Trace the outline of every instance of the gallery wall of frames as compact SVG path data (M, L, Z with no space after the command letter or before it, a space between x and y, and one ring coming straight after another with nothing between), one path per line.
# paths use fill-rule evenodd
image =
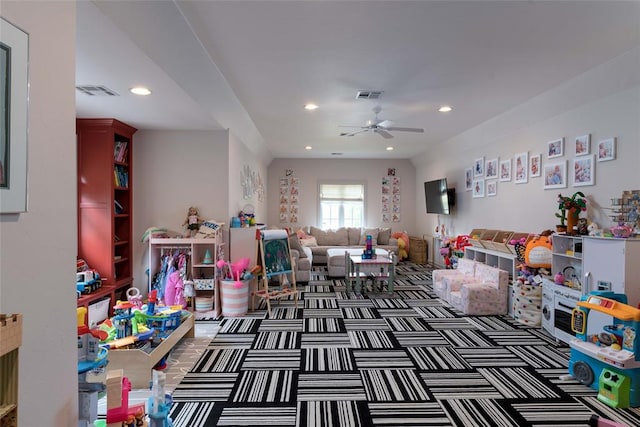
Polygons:
M572 187L590 186L595 185L597 163L616 160L616 138L612 137L600 140L592 145L591 134L584 134L565 141L564 137L546 142L546 153L520 152L513 156L485 158L485 156L474 159L471 167L465 169L465 191L471 191L473 198L493 197L497 195L499 185L514 185L530 183L538 181L544 190Z

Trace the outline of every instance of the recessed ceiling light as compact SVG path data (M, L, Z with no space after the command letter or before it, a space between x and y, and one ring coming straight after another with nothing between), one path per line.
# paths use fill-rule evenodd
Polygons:
M311 150L312 148L312 146L305 146L306 151L307 150Z
M309 104L305 104L304 107L306 110L310 110L311 111L319 108L319 106L313 103L307 103Z
M448 112L452 111L452 107L447 105L443 105L437 110L440 112Z
M144 96L149 95L152 93L151 92L148 88L144 87L134 87L130 89L130 92L137 95L142 95Z
M386 147L386 150L389 151L393 151L394 149L394 147L390 146Z

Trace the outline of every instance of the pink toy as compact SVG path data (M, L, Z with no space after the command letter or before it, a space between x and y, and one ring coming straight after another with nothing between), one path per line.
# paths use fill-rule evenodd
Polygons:
M240 281L242 278L244 273L248 267L250 262L250 258L243 258L231 264L232 278L236 278L235 287L240 289L242 286L242 282Z

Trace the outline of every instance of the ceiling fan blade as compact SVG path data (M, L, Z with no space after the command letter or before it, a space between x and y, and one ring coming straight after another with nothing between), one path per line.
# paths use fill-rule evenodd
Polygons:
M349 137L351 137L357 134L364 132L365 132L369 129L362 129L362 130L351 132L344 132L340 133L340 136Z
M367 128L366 126L350 125L338 125L338 127L351 128L365 129Z
M407 132L424 133L424 129L420 128L399 127L398 127L386 127L385 130L392 131L403 131Z
M388 139L394 138L393 137L393 135L392 135L385 130L381 129L375 129L374 132L380 134L383 138Z

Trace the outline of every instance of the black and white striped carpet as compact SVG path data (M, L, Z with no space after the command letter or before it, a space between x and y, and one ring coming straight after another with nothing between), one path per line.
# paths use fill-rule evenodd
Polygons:
M640 409L614 409L597 400L597 392L573 380L560 381L559 377L568 373L569 347L558 346L552 338L540 330L521 325L508 316L465 316L444 303L432 292L430 268L409 263L398 265L394 292L362 295L345 292L344 282L325 277L324 270L317 269L308 285L302 286L297 310L291 301L281 301L268 319L264 306L242 318L221 318L219 331L202 356L175 389L170 415L175 427L220 426L579 426L587 426L593 414L631 426L640 426Z

